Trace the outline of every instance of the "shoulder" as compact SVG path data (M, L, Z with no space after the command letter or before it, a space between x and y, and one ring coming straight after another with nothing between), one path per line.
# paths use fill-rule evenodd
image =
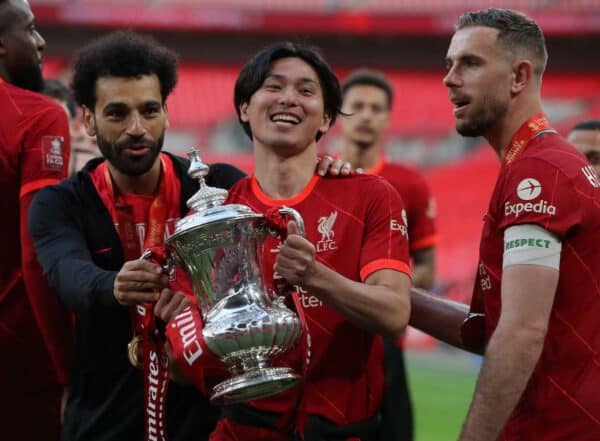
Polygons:
M565 178L569 179L580 178L582 168L588 165L586 158L558 134L548 134L533 141L531 145L504 170L504 174L510 177L516 177L541 179L548 180L560 178Z
M59 117L67 119L66 113L62 106L54 100L44 95L17 87L9 84L4 84L6 93L10 100L11 105L19 112L24 119L35 118L50 119Z
M405 164L391 163L386 163L379 174L389 181L398 191L402 191L403 189L410 190L421 188L428 188L428 185L422 172L416 168Z
M392 192L396 193L396 191L390 183L384 178L378 175L364 174L352 174L348 176L336 176L338 177L326 176L321 179L322 184L321 188L334 194L342 194L351 199L358 198L368 200L379 197L382 194Z
M207 177L207 183L213 186L226 189L232 188L237 183L247 176L244 172L232 165L224 163L216 163L210 165L209 174Z

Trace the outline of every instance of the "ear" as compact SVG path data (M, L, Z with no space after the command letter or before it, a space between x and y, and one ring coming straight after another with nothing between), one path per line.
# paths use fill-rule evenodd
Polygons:
M96 135L96 127L94 115L92 111L90 109L85 106L83 106L83 122L85 126L87 134L92 137Z
M166 102L163 106L163 108L165 115L165 129L168 129L170 126L168 115L168 108Z
M527 88L529 84L532 80L534 75L534 69L532 63L527 60L519 59L514 62L513 68L513 72L511 86L511 92L513 95L517 95Z
M325 114L323 118L323 122L319 129L319 133L320 132L324 135L329 130L331 121L331 117L329 115Z
M240 120L245 123L247 123L249 122L249 118L247 112L248 107L248 103L243 103L239 106L240 114Z

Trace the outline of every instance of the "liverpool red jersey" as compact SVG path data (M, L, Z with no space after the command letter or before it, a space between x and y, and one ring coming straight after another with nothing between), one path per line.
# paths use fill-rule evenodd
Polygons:
M288 200L274 200L265 195L254 178L248 178L241 181L230 190L229 203L239 203L247 205L257 212L263 213L273 207L290 206L299 211L304 220L307 239L316 247L318 258L347 278L362 282L372 273L382 269L393 269L409 274L408 239L406 214L399 196L385 180L375 176L357 175L345 178L320 177L315 175L302 193ZM363 420L374 415L380 405L383 386L383 371L381 338L353 325L311 293L300 290L299 297L307 321L312 343L311 360L303 385L303 403L308 414L321 416L340 426ZM286 415L295 410L298 392L298 387L289 392L253 402L253 407ZM266 280L272 280L272 270L280 243L279 238L267 238L264 250ZM301 372L300 344L277 363L286 364Z
M37 390L42 386L66 380L68 343L71 330L69 320L56 295L49 291L35 255L27 226L28 206L34 194L41 187L56 183L66 175L69 156L69 130L66 114L62 107L47 97L7 84L0 79L0 189L0 210L2 214L3 242L0 248L0 352L2 359L0 366L0 396L6 391L18 391Z
M600 440L600 254L600 182L584 157L555 133L546 133L535 138L514 158L503 165L486 215L480 250L480 263L477 275L475 296L482 298L486 316L486 338L490 337L498 322L501 306L501 287L504 229L519 224L535 224L556 235L562 243L559 281L543 351L519 403L503 431L501 440L537 441L564 440Z
M435 224L436 210L435 201L423 176L416 169L400 164L388 162L385 157L381 157L377 164L371 169L366 172L383 177L398 191L405 205L409 229L409 244L411 252L433 246L437 243L437 238Z

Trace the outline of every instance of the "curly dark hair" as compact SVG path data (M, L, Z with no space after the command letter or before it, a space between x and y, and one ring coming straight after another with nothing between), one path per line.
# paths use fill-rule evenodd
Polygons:
M174 53L151 38L129 31L116 31L93 41L79 52L75 65L72 87L76 101L93 112L96 101L95 91L97 79L104 76L134 78L143 75L156 74L159 80L163 104L177 83L177 57Z
M249 124L241 120L240 106L245 103L249 103L252 96L263 84L274 62L283 58L298 58L309 64L317 74L323 94L325 114L330 118L330 127L334 124L337 114L341 113L342 96L339 81L317 48L287 41L273 44L263 49L244 65L236 81L234 91L234 105L240 122L246 134L252 139L252 132ZM323 134L320 130L316 136L317 142Z

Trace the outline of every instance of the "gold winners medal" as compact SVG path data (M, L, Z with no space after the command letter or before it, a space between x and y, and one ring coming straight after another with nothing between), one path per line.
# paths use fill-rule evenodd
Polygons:
M128 357L131 364L136 368L141 369L143 360L142 353L142 346L141 344L143 340L142 336L136 334L128 344Z

